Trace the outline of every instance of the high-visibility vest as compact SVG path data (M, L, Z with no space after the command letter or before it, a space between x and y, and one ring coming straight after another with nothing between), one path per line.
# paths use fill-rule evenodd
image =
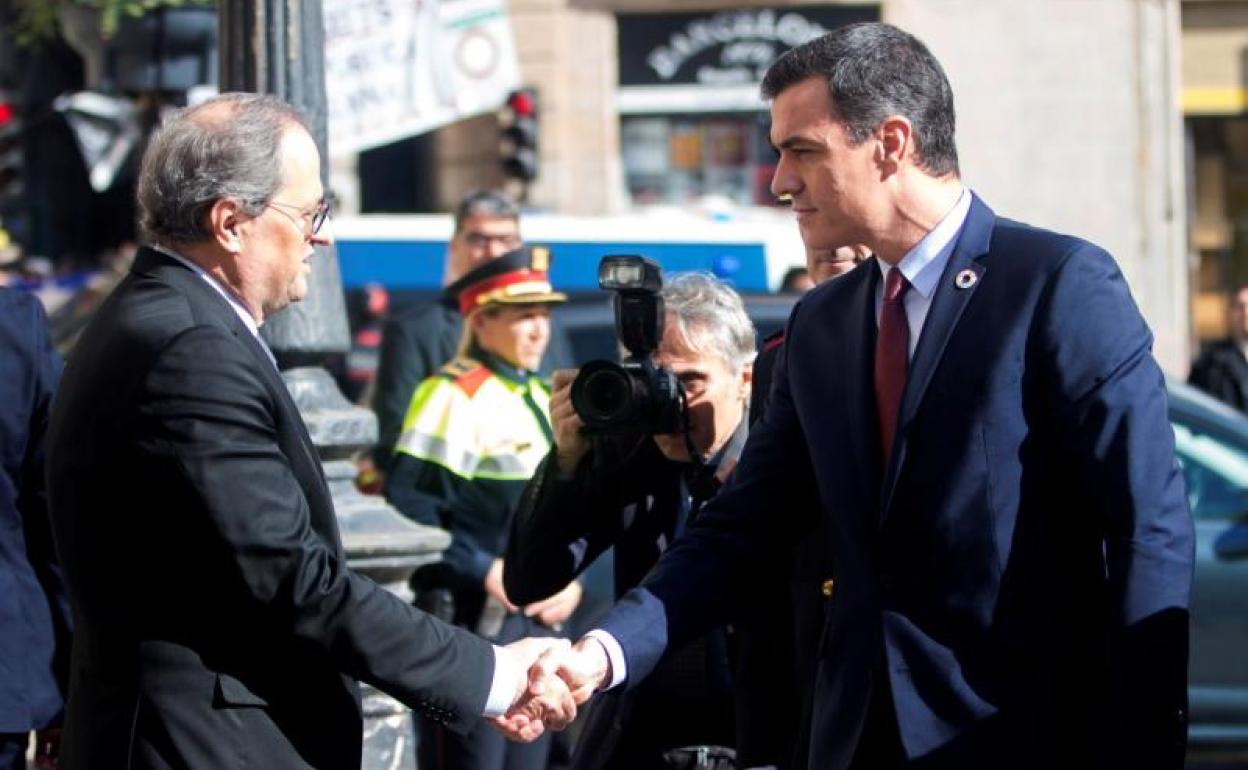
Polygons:
M521 382L502 376L474 359L458 358L444 366L439 373L425 380L414 393L395 450L438 465L465 479L487 479L505 481L526 481L531 478L553 443L549 413L550 391L538 377L532 376Z

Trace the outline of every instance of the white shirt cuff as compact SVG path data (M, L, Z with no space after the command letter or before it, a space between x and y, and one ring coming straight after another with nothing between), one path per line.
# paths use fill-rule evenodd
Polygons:
M517 667L511 656L507 654L498 645L493 645L495 663L492 683L483 714L484 717L490 718L503 715L511 706L516 694L521 676L527 678L527 672L517 671Z
M600 629L594 629L585 634L585 638L593 638L601 644L605 651L610 665L611 673L610 682L602 690L609 690L621 684L626 678L626 664L622 648L618 641L609 633Z

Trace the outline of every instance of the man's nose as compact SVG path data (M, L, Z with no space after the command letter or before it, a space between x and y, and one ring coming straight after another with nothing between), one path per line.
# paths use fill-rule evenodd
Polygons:
M334 243L333 224L333 219L326 219L318 231L312 234L310 240L312 244L326 247L330 246Z
M791 165L782 154L774 170L770 186L771 192L778 198L794 195L800 191L802 186L799 176L791 170Z

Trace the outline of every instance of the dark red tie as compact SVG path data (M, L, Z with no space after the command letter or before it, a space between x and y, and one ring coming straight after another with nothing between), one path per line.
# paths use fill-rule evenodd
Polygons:
M900 402L906 381L908 364L909 330L904 304L904 296L909 284L898 268L890 268L887 274L879 325L874 365L874 380L883 463L883 467L887 468L891 456L897 425Z

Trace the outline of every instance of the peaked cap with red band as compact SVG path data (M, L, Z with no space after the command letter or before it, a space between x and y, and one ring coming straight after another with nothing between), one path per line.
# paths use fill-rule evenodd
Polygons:
M477 310L492 304L551 304L564 302L567 298L565 294L554 291L549 279L550 251L547 247L525 245L500 257L486 262L463 276L448 287L446 291L456 297L461 314L467 316Z

